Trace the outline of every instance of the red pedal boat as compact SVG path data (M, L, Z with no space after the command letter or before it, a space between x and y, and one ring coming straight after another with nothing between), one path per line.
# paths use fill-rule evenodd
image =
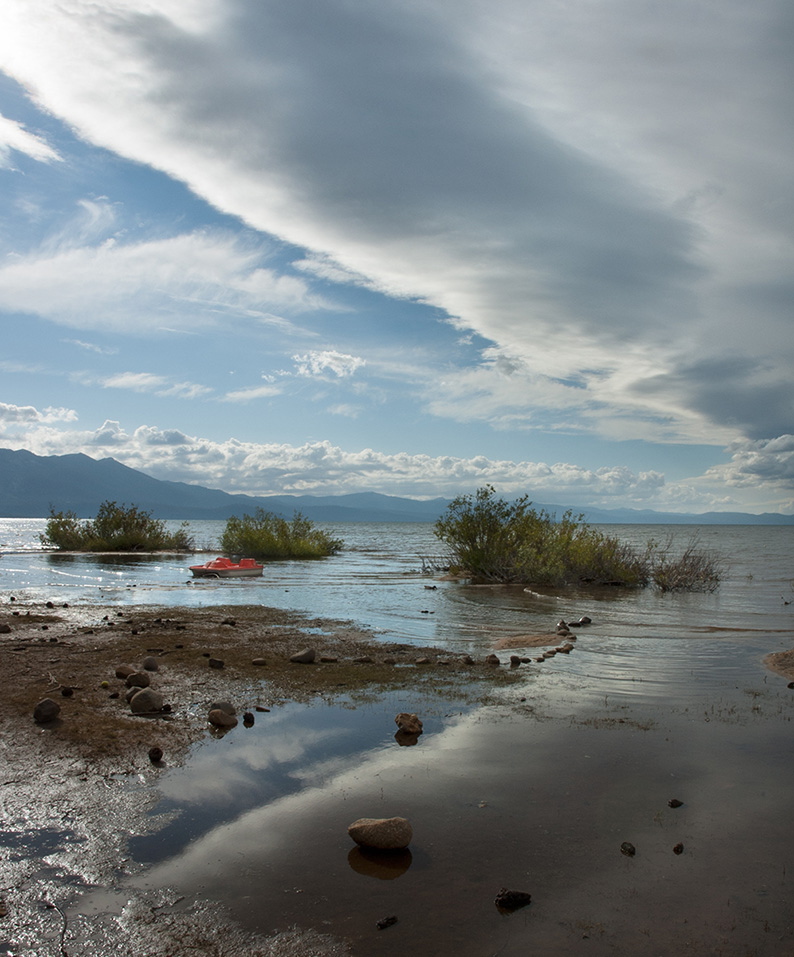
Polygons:
M220 557L201 565L189 566L194 577L213 578L226 578L241 577L245 578L262 576L264 566L258 563L252 558L242 558L239 563L233 563L229 558Z

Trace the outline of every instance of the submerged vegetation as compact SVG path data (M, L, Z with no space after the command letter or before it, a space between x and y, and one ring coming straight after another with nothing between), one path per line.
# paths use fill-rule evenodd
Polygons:
M220 539L220 548L226 556L244 556L264 560L296 558L305 559L326 557L339 551L343 543L314 526L313 522L299 512L295 512L291 522L258 507L253 516L246 514L241 517L231 516Z
M45 531L39 538L44 546L73 551L191 551L194 547L193 539L188 535L186 522L174 533L166 531L165 522L151 518L151 514L134 506L118 505L113 501L104 501L93 520L80 520L74 512L52 510Z
M481 582L550 585L581 583L641 587L654 584L664 591L714 591L719 585L721 569L717 557L700 549L696 540L691 541L681 556L673 556L670 541L664 549L652 541L643 553L614 537L594 529L569 510L559 519L544 510L533 509L526 495L510 503L497 497L493 487L485 486L472 495L458 496L448 507L446 512L435 524L435 535L451 549L451 566Z

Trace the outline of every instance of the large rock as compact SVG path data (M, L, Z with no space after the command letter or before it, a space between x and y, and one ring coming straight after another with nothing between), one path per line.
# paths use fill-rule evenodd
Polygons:
M211 724L216 727L226 729L237 727L238 721L237 716L231 715L220 709L216 708L209 712L208 719Z
M150 676L146 671L141 671L129 675L126 679L126 686L130 688L134 687L145 688L149 686L151 682Z
M422 733L423 729L423 723L415 713L400 713L395 716L395 721L400 731L410 735L418 735Z
M393 850L404 849L409 845L412 838L412 827L407 819L399 817L382 819L361 818L352 823L348 828L349 835L360 846L383 850Z
M150 687L139 690L130 700L130 707L133 713L140 714L161 712L164 704L164 696Z
M296 663L314 663L316 656L316 651L312 648L306 648L301 651L291 656L289 661Z
M39 723L47 723L56 719L61 709L59 704L51 698L45 698L36 705L33 712L34 720Z

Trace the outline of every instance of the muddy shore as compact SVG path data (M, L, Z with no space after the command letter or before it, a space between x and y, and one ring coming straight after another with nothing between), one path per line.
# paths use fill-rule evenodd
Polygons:
M0 795L10 854L0 868L0 943L15 955L139 954L202 953L226 953L231 940L247 955L342 955L347 948L306 928L266 941L244 938L208 904L198 904L188 913L172 911L170 900L128 901L110 925L106 916L68 916L69 908L86 888L115 887L132 868L125 851L126 836L152 827L146 816L156 800L156 778L182 762L191 746L208 735L223 734L207 722L209 703L229 700L239 715L276 709L284 703L344 697L357 701L387 690L426 688L434 694L485 703L515 679L517 670L453 656L437 648L380 642L351 623L316 619L265 607L172 608L29 605L15 601L0 618L4 678L0 706ZM163 695L169 709L155 716L132 715L117 668L128 663L140 670L144 658L155 658L150 685ZM40 724L33 720L34 707L46 697L61 706L57 719ZM293 663L289 658L309 646L317 652L314 664ZM199 919L201 943L189 943ZM162 750L162 760L151 762L151 748Z
M557 635L525 635L501 643L499 667L434 648L384 642L347 622L318 619L264 607L161 608L149 607L51 607L15 602L2 611L0 625L9 625L0 636L5 679L0 697L0 797L4 821L4 859L0 864L0 951L19 957L100 957L107 954L163 957L182 954L341 957L349 952L345 943L317 933L310 923L266 940L243 933L211 900L186 902L163 891L149 896L116 890L141 870L127 855L127 838L158 826L149 814L157 803L157 778L183 763L192 744L218 732L206 720L211 701L230 700L241 719L244 711L275 710L288 702L346 699L363 703L386 691L404 688L473 704L494 702L526 675L524 667L509 668L510 651L558 644ZM119 664L140 666L146 656L156 659L151 684L163 695L171 710L147 718L133 715L125 699L126 683L115 675ZM33 720L33 707L45 696L57 701L61 709L56 721L39 724ZM794 650L767 656L766 666L794 680ZM78 901L104 887L115 906L85 914ZM290 657L308 646L316 650L315 664L293 663ZM154 746L164 753L154 764L148 754Z

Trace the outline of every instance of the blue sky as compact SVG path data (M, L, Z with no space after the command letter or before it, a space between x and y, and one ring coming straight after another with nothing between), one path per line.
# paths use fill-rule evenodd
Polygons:
M0 22L0 446L48 454L75 452L111 457L154 476L255 494L374 491L420 498L469 492L486 483L543 503L684 510L794 511L794 195L792 191L794 10L788 0L699 2L634 0L427 0L420 4L346 0L3 0Z

